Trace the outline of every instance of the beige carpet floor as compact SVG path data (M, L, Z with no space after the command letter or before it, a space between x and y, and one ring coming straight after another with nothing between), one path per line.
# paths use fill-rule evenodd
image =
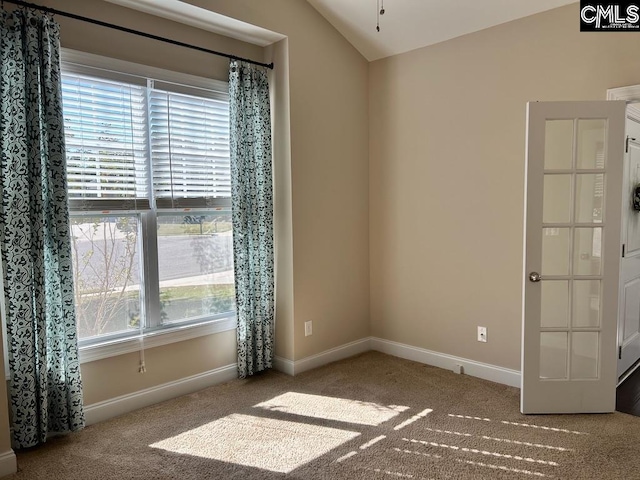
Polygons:
M600 415L524 416L519 413L519 390L375 352L371 352L293 377L271 371L252 379L229 382L88 427L78 433L50 440L45 446L18 453L18 473L6 478L13 479L225 479L510 479L527 478L586 479L640 479L640 418L620 413Z

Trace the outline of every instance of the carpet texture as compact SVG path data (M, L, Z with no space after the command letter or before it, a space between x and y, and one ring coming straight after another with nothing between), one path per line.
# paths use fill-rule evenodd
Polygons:
M19 472L6 479L102 479L304 479L511 479L524 478L589 479L640 479L640 418L624 414L524 416L519 413L519 390L375 352L371 352L292 377L272 371L247 380L236 380L97 424L77 433L52 439L44 446L17 453Z

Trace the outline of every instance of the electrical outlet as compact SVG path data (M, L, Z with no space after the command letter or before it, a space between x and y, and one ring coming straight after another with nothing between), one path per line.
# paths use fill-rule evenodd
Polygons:
M309 321L305 322L305 336L311 336L312 334L312 321Z
M477 341L480 342L487 342L487 329L486 327L478 326L477 337Z

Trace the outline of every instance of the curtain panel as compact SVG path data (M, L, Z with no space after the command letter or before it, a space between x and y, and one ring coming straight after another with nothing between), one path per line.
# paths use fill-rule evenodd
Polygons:
M3 11L0 22L1 66L0 91L0 184L2 199L0 214L0 246L3 264L8 356L10 376L9 389L10 415L14 448L30 447L46 441L48 433L79 430L84 424L82 390L78 357L67 197L63 118L62 113L59 59L59 27L51 17L22 9L10 13Z
M229 92L230 96L230 138L231 184L234 261L237 317L238 367L239 378L243 378L272 367L274 327L274 259L271 119L268 77L264 68L244 62L233 60L230 64Z

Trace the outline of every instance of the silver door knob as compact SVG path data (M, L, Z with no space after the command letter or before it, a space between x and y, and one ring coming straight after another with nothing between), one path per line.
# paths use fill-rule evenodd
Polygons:
M532 282L536 283L541 281L541 276L539 273L535 272L531 272L529 275L529 280Z

